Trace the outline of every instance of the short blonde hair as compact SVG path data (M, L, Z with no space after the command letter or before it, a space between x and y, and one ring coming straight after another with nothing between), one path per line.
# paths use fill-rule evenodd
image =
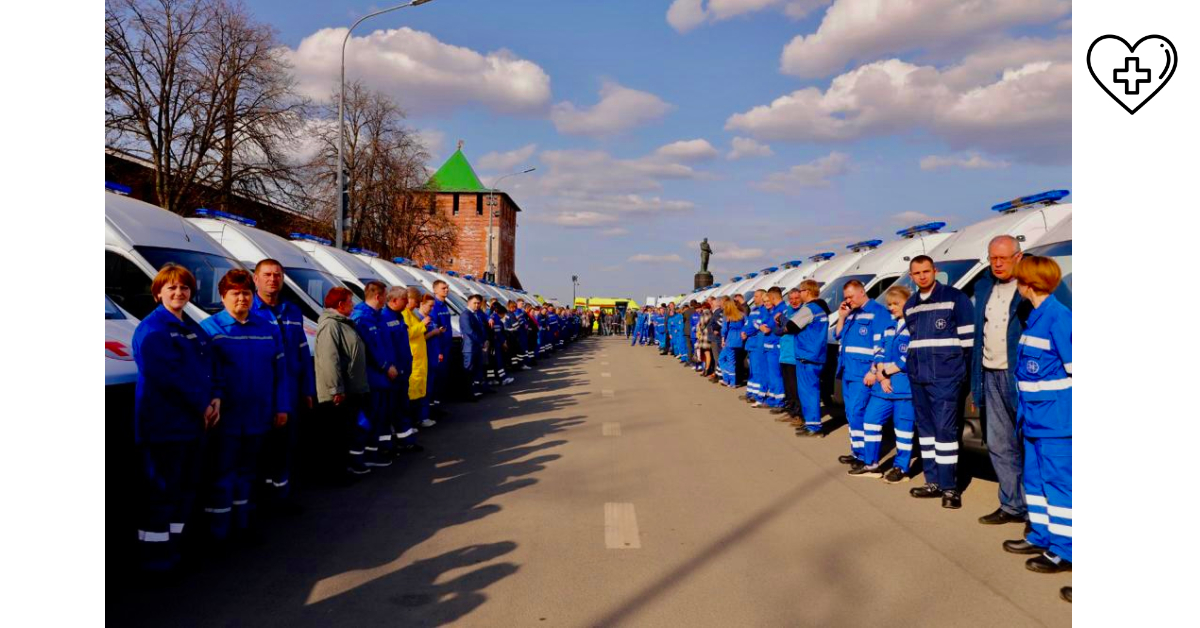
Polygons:
M894 300L902 304L907 302L912 293L907 287L900 285L893 285L885 291L885 302L890 303Z
M1060 283L1062 275L1060 266L1051 258L1033 255L1023 257L1016 267L1014 274L1019 283L1024 284L1040 294L1048 294L1053 293Z
M806 279L797 286L797 290L809 292L813 297L819 296L821 291L821 284L815 280L811 279Z

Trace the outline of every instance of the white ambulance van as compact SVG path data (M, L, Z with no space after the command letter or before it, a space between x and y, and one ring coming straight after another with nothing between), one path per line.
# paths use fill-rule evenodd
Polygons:
M1025 252L1029 255L1035 255L1052 258L1059 264L1062 272L1062 279L1054 294L1059 301L1068 308L1072 308L1072 216L1067 216L1040 240L1036 246Z
M807 278L835 257L835 252L823 252L809 257L802 263L793 263L791 268L777 275L769 287L780 287L786 296L787 291L796 286L802 281Z
M349 250L341 250L333 247L330 240L309 234L294 232L290 234L290 242L307 255L353 292L360 300L364 298L363 290L367 282L376 281L387 284L387 279L380 274Z

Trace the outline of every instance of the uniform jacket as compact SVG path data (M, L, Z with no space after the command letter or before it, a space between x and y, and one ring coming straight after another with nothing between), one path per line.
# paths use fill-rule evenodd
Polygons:
M840 334L834 336L840 341L839 354L838 375L848 380L861 380L871 368L875 353L876 341L880 339L884 330L891 321L891 316L884 305L869 299L862 307L848 313Z
M138 379L136 384L134 428L136 442L162 442L190 440L201 436L204 430L203 417L204 411L215 395L213 376L214 367L212 351L207 333L192 321L178 319L160 304L137 325L132 342L133 355L138 368Z
M745 343L745 347L747 351L761 351L763 347L764 337L758 327L765 323L765 306L753 306L747 320L747 324L743 330L747 337Z
M366 346L349 318L332 309L325 309L319 317L314 359L317 398L319 402L330 402L335 394L347 394L354 395L369 392L370 388L366 370Z
M780 351L779 339L781 326L782 314L788 306L785 302L780 302L776 307L768 307L764 306L764 319L763 323L768 329L768 333L764 335L763 348L766 351Z
M795 334L789 333L786 323L789 320L798 312L800 308L793 308L786 301L781 303L782 309L780 313L783 324L776 326L774 335L779 348L779 359L781 364L795 364Z
M744 342L741 337L741 334L746 325L745 318L737 320L725 320L723 338L725 348L735 349L744 347Z
M1020 338L1016 376L1018 382L1019 412L1027 437L1072 437L1072 313L1051 294L1029 316L1027 329Z
M278 325L256 312L250 311L246 322L239 322L226 310L204 320L201 326L210 336L215 360L215 379L217 394L221 399L220 418L216 428L225 434L261 435L270 430L276 413L290 413L295 399L288 394L295 390L288 383L285 353Z
M395 363L395 353L380 310L376 310L364 302L360 302L353 310L351 318L364 342L367 350L367 372L370 386L373 391L379 391L390 388L392 380L388 377L387 372Z
M795 333L794 342L794 356L796 363L824 364L827 357L828 310L823 301L818 299L802 305L787 321L786 326L789 333Z
M445 332L430 339L432 347L436 347L437 351L448 359L451 353L452 341L454 334L451 322L452 314L448 306L445 302L435 298L430 314L434 326L444 328Z
M994 275L989 270L984 272L975 287L974 326L974 338L972 350L971 379L971 389L976 406L982 408L985 401L982 388L983 334L985 327L985 310L996 283ZM1010 375L1015 375L1017 360L1018 342L1033 305L1021 296L1019 291L1014 291L1014 296L1009 308L1006 348ZM1009 399L1016 406L1017 391L1015 377L1010 377Z
M871 394L886 399L911 399L911 387L907 373L907 353L910 336L906 323L903 319L898 321L889 317L888 322L876 347L874 362L879 365L887 367L889 372L898 367L900 371L889 376L893 390L890 394L883 391L881 383L877 381L871 389Z
M911 336L908 355L908 372L912 382L920 384L939 382L961 381L966 375L966 366L974 341L974 310L969 298L959 290L936 282L928 298L922 301L919 292L913 294L904 306L905 316Z
M393 351L394 363L401 375L392 383L401 382L411 373L413 357L408 337L407 324L403 317L402 312L397 312L386 306L381 311L381 320L386 331Z
M281 299L279 305L273 307L268 305L255 294L252 311L259 313L278 326L284 347L288 399L298 400L303 396L315 397L315 386L313 361L308 341L304 329L304 318L296 304Z
M412 369L408 381L408 395L410 400L417 400L425 397L428 379L429 368L427 344L424 336L428 330L426 322L417 317L414 309L406 309L401 313L407 329L409 347L412 355Z

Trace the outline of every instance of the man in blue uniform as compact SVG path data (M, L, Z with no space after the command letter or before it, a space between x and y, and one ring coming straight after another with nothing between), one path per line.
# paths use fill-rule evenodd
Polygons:
M828 306L820 297L820 284L814 280L809 279L802 282L797 289L802 305L786 324L789 333L795 333L794 348L796 391L799 402L801 418L794 423L797 436L823 436L820 391L820 374L827 357Z
M484 364L486 353L485 347L487 340L486 331L480 317L480 311L482 304L482 297L478 295L471 295L468 301L468 310L460 318L460 326L462 333L463 345L462 349L464 370L467 374L470 385L470 396L472 400L477 400L483 396L482 382L484 374Z
M784 394L782 406L771 410L772 414L781 415L775 420L783 422L789 422L803 418L796 387L795 334L788 333L786 322L799 311L803 304L798 289L794 288L787 293L781 314L781 320L784 324L779 325L776 330L779 346L780 371Z
M254 286L251 274L240 268L228 271L217 286L225 310L205 320L201 326L211 337L215 358L215 386L220 403L220 419L210 437L208 497L205 501L205 512L209 515L210 534L214 540L223 541L229 536L231 528L239 533L249 533L255 493L252 489L259 466L262 443L268 431L286 426L292 408L290 395L293 390L288 381L283 343L278 326L252 310Z
M445 301L450 288L444 280L437 280L432 284L435 300L430 312L428 324L430 330L438 328L446 331L432 338L429 344L430 354L428 358L429 363L428 386L431 407L436 408L445 400L450 383L450 362L453 334L451 320L452 314Z
M930 257L921 254L910 261L910 275L919 290L905 304L905 316L911 339L908 349L908 369L926 484L910 491L913 497L922 498L942 497L943 508L961 508L961 496L957 487L957 467L961 426L960 399L974 338L973 307L968 297L959 290L936 281L936 266Z
M667 355L668 349L669 332L667 328L667 323L671 309L667 307L660 306L655 320L656 328L656 333L660 355Z
M844 299L839 308L839 315L834 336L840 341L838 370L837 375L842 378L844 403L851 444L851 454L838 457L840 462L856 468L863 466L865 437L863 419L869 399L869 387L862 381L873 368L875 342L873 324L890 321L890 314L883 305L867 297L863 284L857 280L851 280L844 285L843 292Z
M424 450L416 442L416 429L412 426L413 419L408 394L413 359L411 349L408 327L403 316L408 300L408 290L402 286L391 286L386 292L386 306L382 311L382 322L393 348L395 364L399 374L392 382L391 393L391 431L395 440L394 451L398 453L414 453ZM431 427L437 423L431 419L425 418L420 427Z
M255 295L251 310L277 325L283 344L288 398L294 411L289 421L282 427L269 432L263 446L264 502L284 512L296 513L300 508L289 499L292 481L291 476L295 458L300 411L312 410L315 395L314 370L313 360L304 327L304 318L296 304L281 299L284 277L282 263L269 258L259 261L254 270Z
M532 370L531 363L533 356L533 346L530 342L530 324L523 299L518 299L514 308L510 301L510 312L514 319L511 323L510 330L516 338L520 357L521 370Z
M394 394L392 388L394 380L399 378L400 372L395 362L395 351L382 314L385 307L387 287L380 282L371 280L364 288L364 300L355 307L350 317L363 340L366 348L367 374L370 387L369 399L365 413L371 424L371 438L365 448L366 466L385 467L390 465L393 453L392 428Z

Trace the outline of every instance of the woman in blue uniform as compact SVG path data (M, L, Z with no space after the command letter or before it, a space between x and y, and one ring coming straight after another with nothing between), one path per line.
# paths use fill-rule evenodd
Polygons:
M877 317L872 330L879 333L874 337L875 351L872 370L864 377L863 383L869 387L869 397L864 415L864 466L851 469L848 474L865 477L884 477L887 482L894 484L908 480L912 458L912 444L915 418L910 384L907 375L907 347L910 337L904 318L904 305L912 294L905 286L892 286L885 294L885 303L891 318ZM884 475L880 463L883 429L889 422L893 422L896 439L896 453L891 468Z
M1018 394L1018 420L1023 423L1025 446L1024 482L1031 529L1024 539L1006 541L1003 546L1008 552L1037 555L1026 562L1026 568L1039 573L1055 573L1072 570L1072 312L1059 302L1053 294L1061 280L1061 269L1051 258L1026 255L1018 264L1014 274L1018 282L1018 291L1034 306L1019 342L1016 374Z
M177 565L179 558L179 540L192 507L199 478L204 431L219 421L221 406L212 382L213 362L207 334L196 324L184 316L183 311L196 287L195 278L185 267L167 263L152 281L151 292L158 306L139 323L133 336L132 347L139 374L136 386L134 432L141 459L142 478L138 536L142 567L152 571L166 571Z
M220 398L222 419L213 431L209 444L208 477L204 507L209 517L209 531L214 539L220 541L227 538L232 528L240 533L248 532L253 508L252 492L259 464L259 456L266 434L273 428L281 428L286 425L291 408L283 346L278 326L251 309L254 295L253 279L248 271L239 268L228 271L217 285L225 310L204 321L201 326L210 335L215 361L215 385Z
M732 388L737 388L737 375L736 363L738 351L743 345L742 333L745 323L743 312L732 299L727 299L723 306L724 320L722 328L722 349L719 355L719 360L722 377L722 385Z

